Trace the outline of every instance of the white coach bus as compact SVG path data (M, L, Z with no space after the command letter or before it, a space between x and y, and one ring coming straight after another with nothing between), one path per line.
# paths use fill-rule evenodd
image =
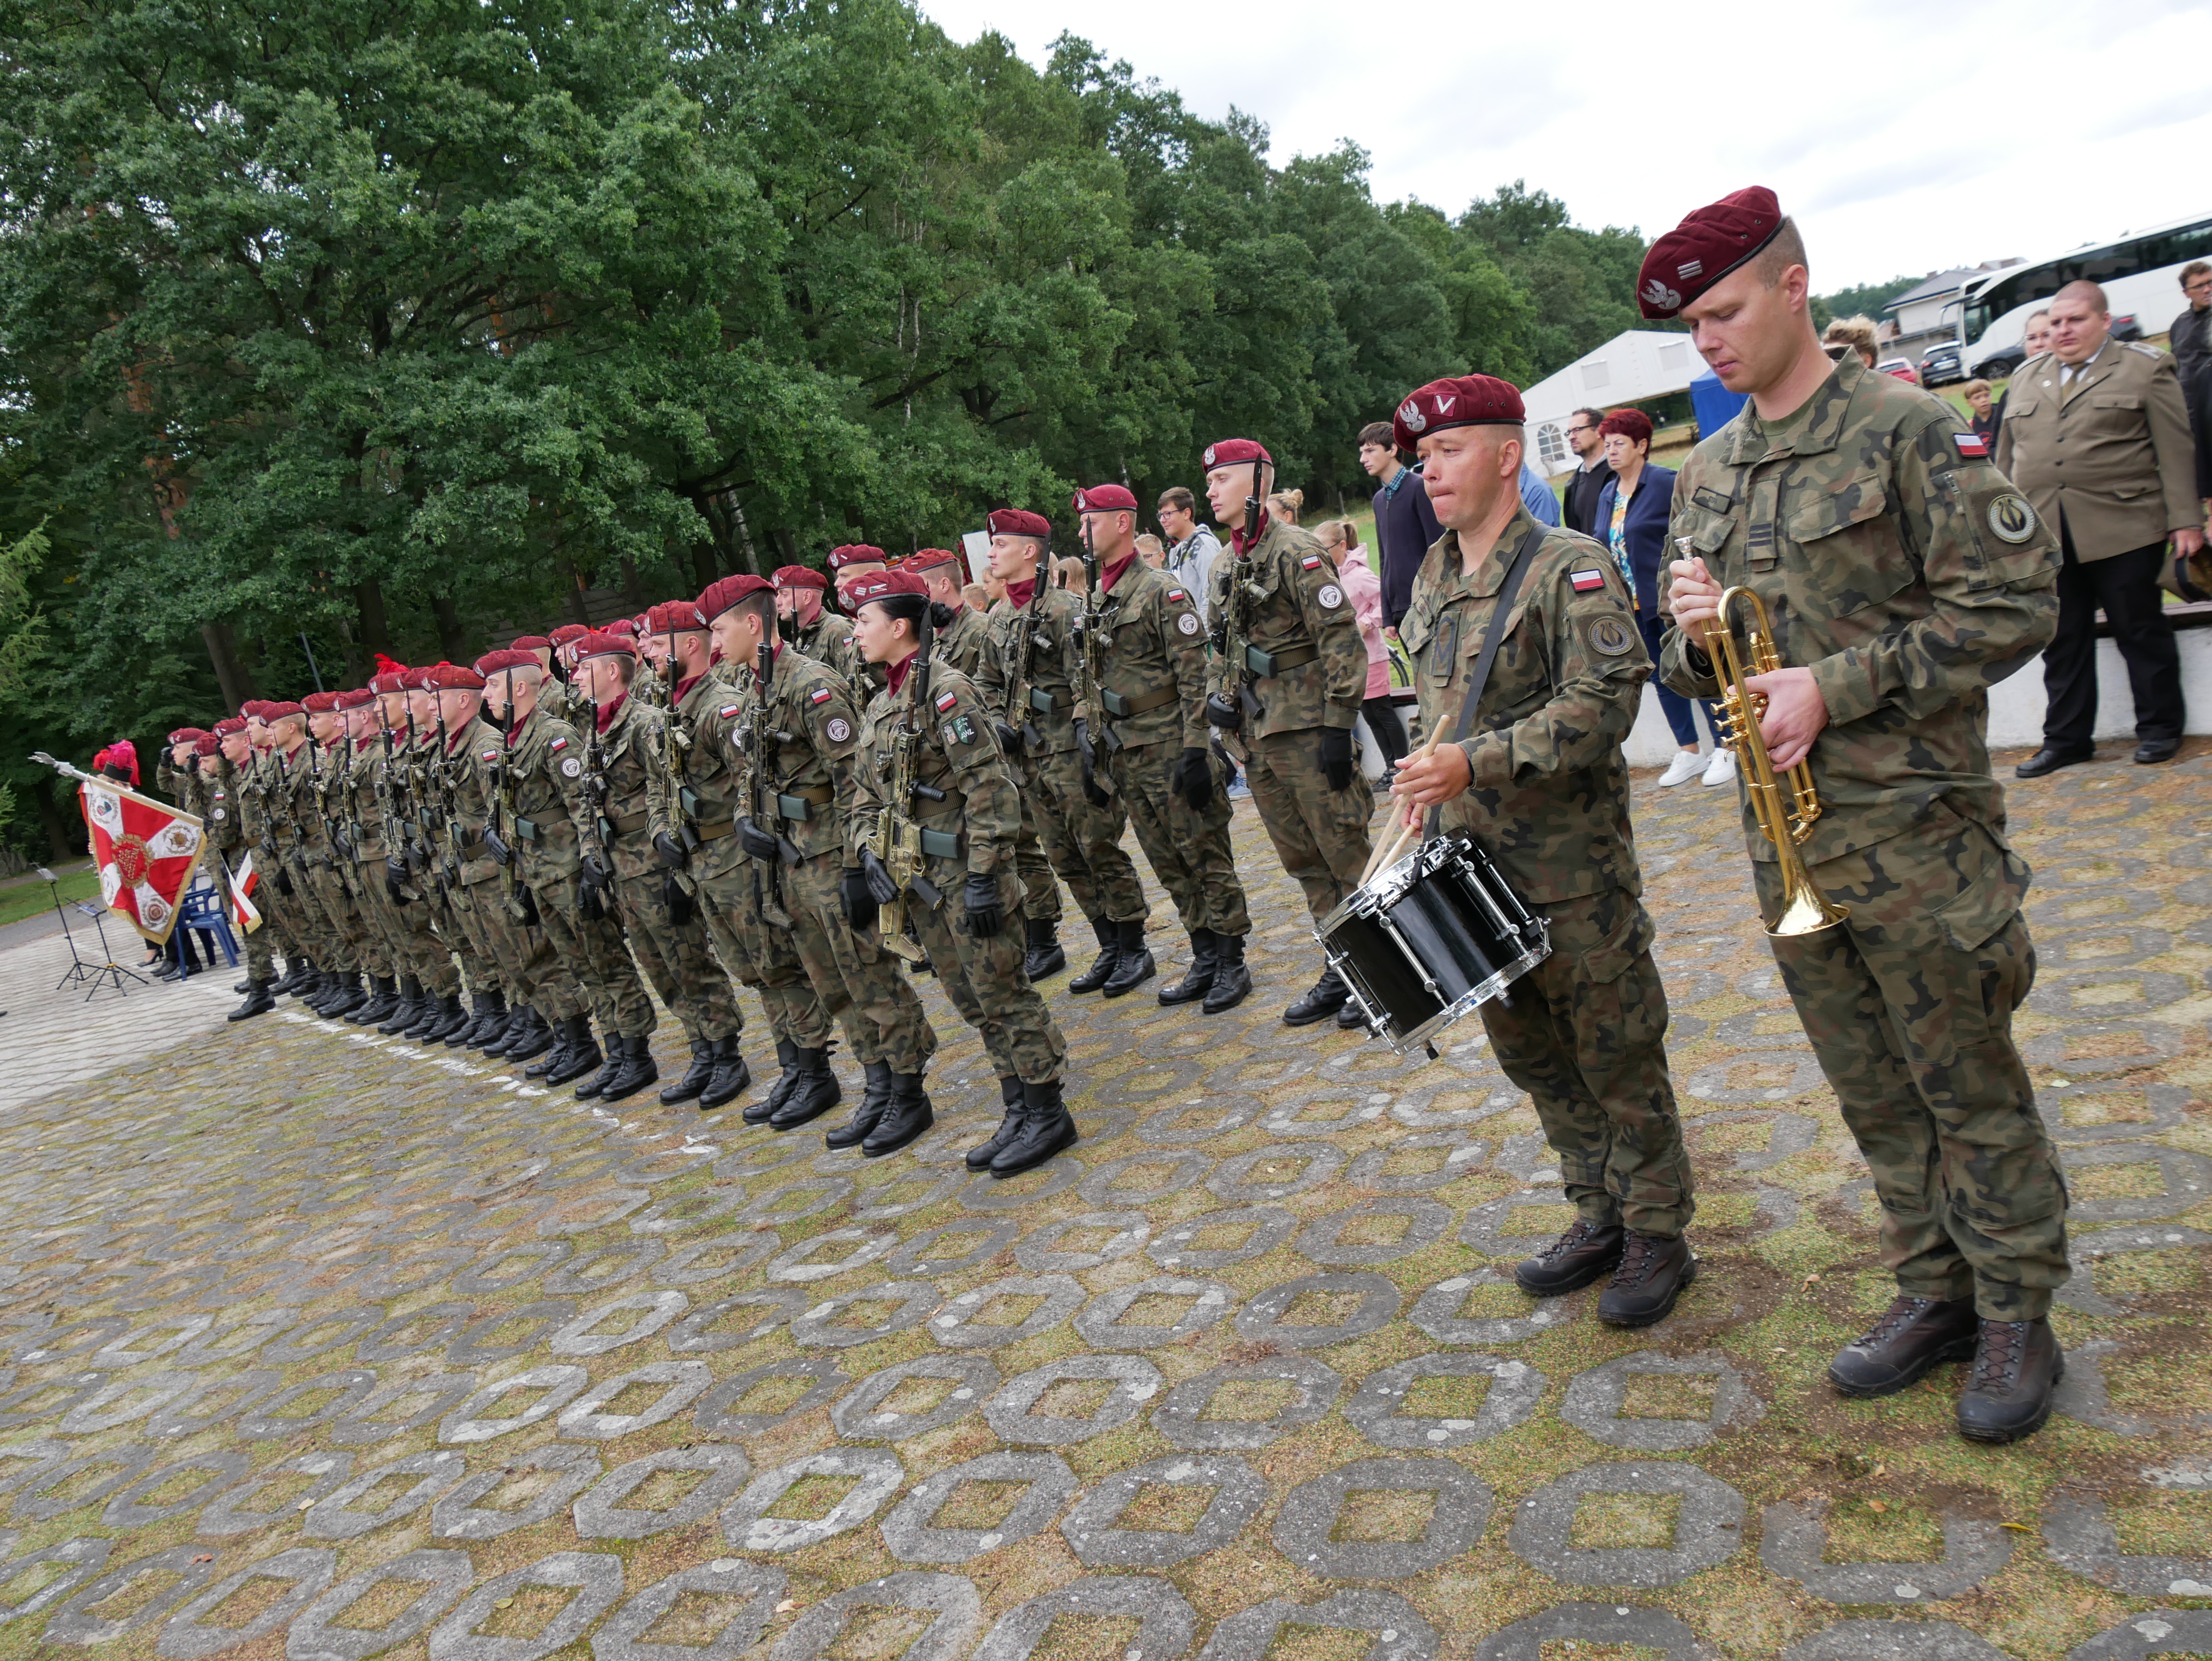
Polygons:
M2187 304L2179 285L2179 271L2193 259L2212 259L2212 216L2203 214L2126 233L2111 242L2086 245L2046 260L2004 268L1970 283L1962 299L1960 336L1967 374L1993 379L2008 374L2021 362L2025 320L2066 283L2084 278L2099 283L2106 291L2118 330L2123 319L2133 319L2139 335L2161 334Z

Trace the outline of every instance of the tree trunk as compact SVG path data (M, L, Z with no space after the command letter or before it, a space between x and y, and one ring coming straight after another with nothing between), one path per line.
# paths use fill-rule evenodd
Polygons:
M251 672L241 660L232 630L228 624L219 619L202 624L203 637L222 695L232 715L237 715L243 703L258 696Z
M622 588L626 602L635 608L642 609L645 603L643 587L638 575L634 560L629 554L623 554L619 559Z
M470 660L465 652L466 639L459 618L455 603L451 593L442 593L432 595L432 608L442 653L448 662L465 663Z
M572 563L568 568L571 580L568 588L567 603L571 622L588 628L590 621L586 602L586 584L583 572Z
M380 584L373 578L353 585L360 622L362 648L373 660L375 654L390 652L390 641L387 614Z
M32 788L34 802L49 843L52 858L58 862L75 858L76 850L69 837L67 825L54 799L52 778L42 776L33 780Z
M703 541L694 545L690 551L691 572L696 592L702 593L722 575L718 569L714 545L711 542Z

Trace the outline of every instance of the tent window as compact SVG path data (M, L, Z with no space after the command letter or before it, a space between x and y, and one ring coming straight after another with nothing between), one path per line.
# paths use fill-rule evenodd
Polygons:
M1678 373L1687 369L1687 344L1685 341L1664 344L1658 350L1659 364L1662 370Z
M1555 469L1565 460L1568 452L1568 447L1562 429L1555 424L1546 424L1538 430L1539 455L1548 469Z
M1595 391L1609 386L1609 368L1602 361L1594 361L1582 365L1582 374L1586 390Z

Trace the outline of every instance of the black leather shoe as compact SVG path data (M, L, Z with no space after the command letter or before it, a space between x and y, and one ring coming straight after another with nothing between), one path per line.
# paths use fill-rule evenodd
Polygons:
M765 1123L788 1099L800 1078L800 1051L793 1041L778 1038L775 1047L781 1071L778 1079L763 1099L748 1104L741 1112L742 1120L748 1125Z
M890 1062L880 1061L864 1063L865 1086L863 1097L847 1122L825 1133L825 1146L834 1151L860 1145L869 1136L890 1106L894 1091L894 1076Z
M1905 1389L1937 1365L1972 1356L1980 1325L1972 1299L1947 1300L1899 1294L1872 1328L1836 1354L1828 1368L1829 1381L1840 1394L1858 1398L1879 1397Z
M1066 965L1066 953L1057 939L1057 921L1032 919L1026 922L1025 974L1033 983L1060 972Z
M1598 1319L1609 1324L1636 1329L1654 1324L1670 1312L1680 1293L1696 1277L1698 1262L1685 1237L1666 1238L1625 1230L1622 1257L1597 1305Z
M1296 1026L1314 1024L1334 1016L1346 1005L1350 993L1331 966L1325 970L1311 989L1284 1011L1282 1019L1286 1025Z
M680 1080L659 1092L659 1101L665 1105L677 1105L696 1098L712 1077L715 1061L715 1046L712 1041L695 1038L690 1043L691 1063Z
M891 1074L891 1093L887 1105L860 1147L864 1157L873 1159L893 1154L920 1137L933 1126L933 1106L923 1086L922 1074Z
M1213 931L1201 928L1188 932L1192 954L1190 967L1181 979L1158 989L1156 995L1160 1005L1171 1007L1202 999L1212 985L1218 959Z
M1017 1074L1001 1077L1002 1121L992 1137L966 1151L963 1159L968 1170L979 1172L988 1170L997 1153L1013 1139L1019 1130L1023 1114L1023 1082Z
M611 1103L628 1098L659 1081L659 1074L650 1049L648 1034L615 1037L610 1042L617 1048L621 1066L600 1088L599 1100Z
M2094 757L2094 749L2064 750L2045 745L2015 769L2015 777L2031 779L2045 776L2064 767L2087 762Z
M1514 1273L1520 1289L1532 1297L1552 1298L1574 1291L1609 1273L1619 1263L1624 1247L1624 1230L1618 1225L1598 1226L1579 1218L1563 1235L1536 1256L1516 1265Z
M1102 951L1089 970L1070 979L1066 988L1071 992L1081 994L1098 990L1112 977L1118 964L1120 936L1114 924L1103 918L1092 921L1094 933Z
M605 1043L601 1048L602 1060L598 1071L578 1085L574 1093L577 1099L596 1099L623 1070L627 1062L627 1051L623 1034L610 1031L605 1034Z
M226 1018L230 1022L239 1022L258 1015L276 1011L277 1004L268 983L248 980L246 1001Z
M802 1126L833 1109L842 1099L842 1086L830 1063L830 1049L815 1050L798 1049L799 1074L788 1096L767 1122L770 1129L780 1133Z
M2159 764L2173 759L2180 749L2180 740L2177 739L2145 741L2134 751L2132 760L2138 764Z
M1210 1016L1222 1013L1241 1003L1252 991L1251 977L1245 960L1245 938L1215 933L1212 938L1215 955L1212 980L1201 1005L1202 1013Z
M699 1093L698 1110L706 1111L720 1108L741 1095L752 1083L750 1069L741 1053L738 1038L735 1035L714 1043L715 1064L711 1078Z
M549 1068L541 1078L550 1088L571 1084L600 1070L605 1061L592 1031L589 1016L580 1014L563 1022L568 1048L557 1067Z
M1055 1080L1039 1084L1024 1083L1022 1119L1015 1135L994 1154L989 1167L991 1177L1002 1180L1036 1167L1077 1142L1079 1132L1063 1103L1061 1081Z
M1109 1000L1124 995L1158 973L1155 962L1146 943L1144 919L1121 922L1113 925L1117 934L1118 958L1114 971L1103 987L1103 995Z
M2047 1320L1981 1323L1972 1372L1956 1409L1960 1433L1978 1442L2008 1443L2035 1433L2048 1419L2056 1388L2065 1373L2063 1354Z

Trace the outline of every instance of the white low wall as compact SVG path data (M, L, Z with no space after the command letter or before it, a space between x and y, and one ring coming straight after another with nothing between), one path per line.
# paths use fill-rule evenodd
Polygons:
M1991 749L2033 748L2040 744L2045 698L2040 656L1991 690L1988 741ZM2114 642L2106 638L2098 644L2099 701L2095 733L2098 739L2132 742L2135 730L2132 698L2125 667ZM2191 733L2212 733L2212 630L2191 629L2177 633L2188 713L2186 729ZM1658 703L1656 687L1646 684L1642 711L1625 747L1632 767L1664 767L1677 747ZM1711 747L1708 733L1704 747Z

